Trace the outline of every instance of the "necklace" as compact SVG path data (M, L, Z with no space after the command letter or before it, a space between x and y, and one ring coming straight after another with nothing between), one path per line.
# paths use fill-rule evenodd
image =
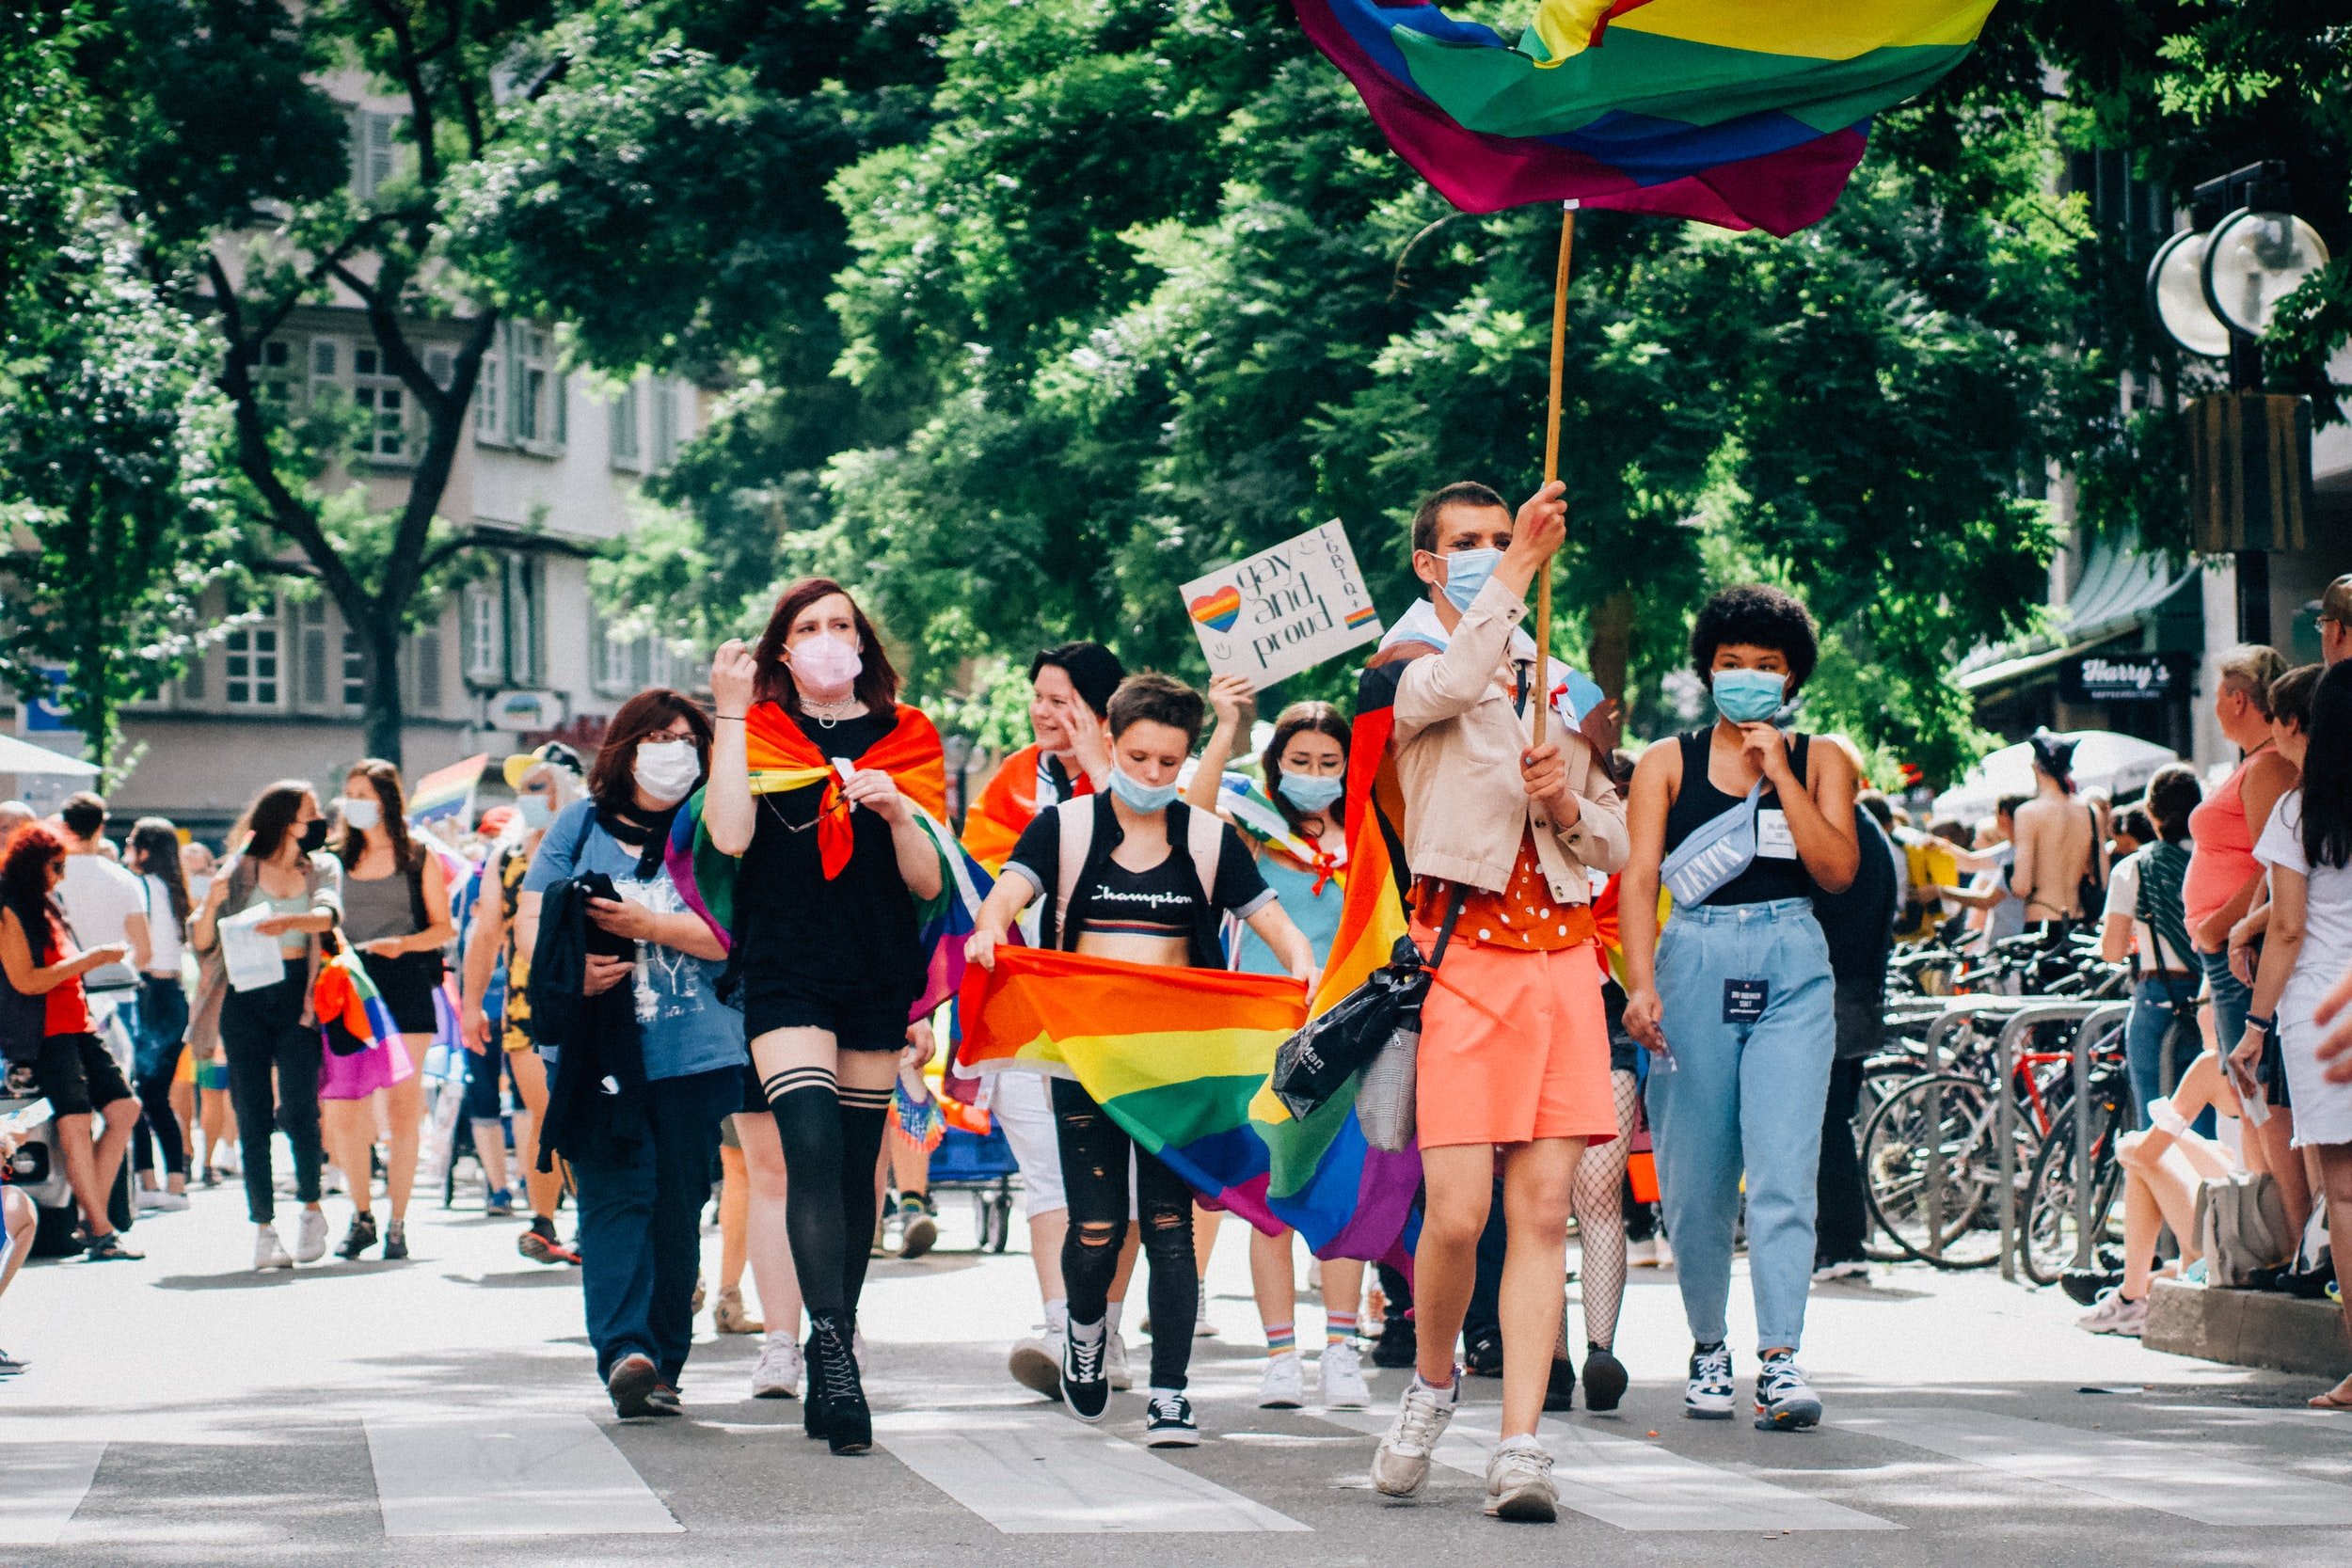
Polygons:
M853 695L833 703L818 703L803 698L803 709L824 729L830 730L848 718L855 716L848 710L860 706L860 701Z

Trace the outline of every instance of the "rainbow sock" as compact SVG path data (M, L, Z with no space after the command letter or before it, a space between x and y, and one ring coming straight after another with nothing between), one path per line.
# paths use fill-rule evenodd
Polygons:
M1359 1318L1356 1313L1327 1312L1327 1343L1337 1343L1353 1338L1358 1331Z
M1295 1324L1290 1322L1277 1324L1267 1324L1265 1332L1269 1358L1295 1353Z

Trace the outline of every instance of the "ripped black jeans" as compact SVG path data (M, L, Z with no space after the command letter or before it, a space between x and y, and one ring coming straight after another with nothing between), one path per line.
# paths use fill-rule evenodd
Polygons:
M1051 1085L1069 1223L1062 1259L1071 1323L1090 1324L1104 1321L1128 1224L1130 1155L1134 1162L1136 1205L1149 1275L1148 1299L1152 1326L1151 1388L1184 1389L1200 1285L1193 1250L1193 1194L1187 1185L1156 1157L1135 1148L1131 1139L1078 1084L1057 1078Z

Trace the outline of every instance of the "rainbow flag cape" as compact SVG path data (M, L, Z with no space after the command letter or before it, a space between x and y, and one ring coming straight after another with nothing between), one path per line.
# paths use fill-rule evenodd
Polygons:
M896 727L855 761L858 768L890 771L941 859L942 893L918 906L920 946L927 956L927 983L909 1017L926 1018L955 994L964 973L963 946L992 881L941 821L946 808L944 752L934 725L919 710L900 704ZM821 862L831 877L847 864L853 843L850 810L834 768L782 710L772 702L755 705L747 721L751 787L755 796L821 787L818 827ZM738 862L713 847L703 820L704 791L697 791L675 816L663 860L683 902L723 942L730 942Z
M485 752L425 774L417 780L408 796L408 820L417 825L446 818L456 818L462 823L470 814L475 790L488 759Z
M1292 1119L1266 1089L1277 1048L1304 1022L1308 1008L1295 982L1279 976L1137 965L1058 951L1003 945L992 971L970 969L958 1003L965 1032L959 1061L982 1072L1023 1069L1074 1078L1143 1148L1158 1156L1212 1205L1233 1212L1271 1234L1287 1226L1304 1236L1317 1256L1364 1258L1408 1265L1421 1169L1419 1152L1383 1153L1366 1144L1354 1114L1352 1095L1343 1094L1304 1123Z
M322 1029L342 1029L369 1048L380 1047L401 1032L356 949L338 942L332 953L323 957L313 982L313 1007Z
M1317 894L1326 881L1342 874L1346 863L1344 850L1336 857L1300 837L1258 778L1246 774L1228 771L1219 780L1218 808L1247 840L1282 854L1299 865L1318 873Z
M1037 797L1041 748L1034 743L1007 756L965 813L961 842L965 850L992 874L1002 867L1021 835L1041 810ZM1073 780L1073 795L1091 794L1092 783L1081 769Z
M1518 41L1416 0L1293 0L1310 40L1350 78L1391 146L1457 208L1483 213L1536 201L1565 201L1788 234L1826 215L1865 150L1868 119L1933 85L1973 48L1994 0L1542 0Z

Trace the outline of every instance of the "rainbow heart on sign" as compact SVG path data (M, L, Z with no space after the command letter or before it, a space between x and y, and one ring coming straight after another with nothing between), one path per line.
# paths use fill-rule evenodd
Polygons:
M1192 600L1190 604L1190 612L1196 621L1220 633L1230 630L1238 620L1242 603L1238 588L1230 584L1213 593Z

